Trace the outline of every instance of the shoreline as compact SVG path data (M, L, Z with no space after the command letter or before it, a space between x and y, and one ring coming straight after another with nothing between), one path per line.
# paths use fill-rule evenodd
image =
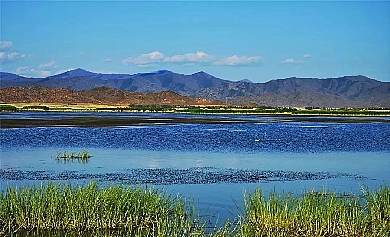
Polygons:
M48 118L8 118L0 120L0 129L7 128L16 128L39 127L49 126L54 127L74 126L77 127L107 127L130 126L158 126L180 124L218 124L271 123L295 123L299 122L318 123L390 123L390 119L385 119L388 117L360 116L339 116L309 115L298 115L278 114L268 115L262 114L261 117L255 118L250 115L246 118L241 117L235 118L233 116L230 118L223 117L219 118L196 117L194 113L194 118L173 116L163 117L140 116L124 117L117 117L113 116L101 117L98 112L97 114L91 112L91 116L80 117L76 116L68 118L51 119L49 114ZM171 115L177 115L177 113L171 113ZM276 119L270 120L273 116ZM212 114L203 114L207 116Z

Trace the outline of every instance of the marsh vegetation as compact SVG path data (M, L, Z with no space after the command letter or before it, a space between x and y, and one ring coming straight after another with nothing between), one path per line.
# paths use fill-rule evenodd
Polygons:
M0 194L0 223L2 234L8 234L29 231L45 230L56 231L76 231L80 233L94 231L113 231L124 230L125 236L271 236L388 236L390 229L390 190L386 185L375 191L364 190L361 195L353 194L343 194L309 191L300 196L290 194L270 193L264 196L260 189L251 194L245 194L244 201L244 212L238 218L238 223L227 223L220 228L206 229L205 220L199 220L192 202L180 196L167 195L164 191L148 188L133 187L118 185L108 185L100 188L96 182L91 182L85 186L73 186L69 184L56 184L48 182L37 187L10 187Z
M89 231L98 229L103 230L110 230L123 229L131 235L144 236L151 236L157 233L167 236L184 236L189 233L197 231L193 223L193 211L181 196L174 197L149 188L143 188L124 187L120 185L111 185L99 188L97 182L92 182L85 186L77 186L57 184L49 182L38 187L29 187L9 188L0 195L1 208L0 213L0 225L4 234L8 234L16 231L49 230Z
M362 195L354 194L344 194L328 193L324 191L317 192L313 191L306 192L301 197L296 197L290 194L283 194L272 193L266 197L260 190L256 190L253 194L246 195L245 202L245 217L242 222L240 228L241 236L388 236L390 232L390 191L389 187L385 186L375 191L371 191L363 190Z

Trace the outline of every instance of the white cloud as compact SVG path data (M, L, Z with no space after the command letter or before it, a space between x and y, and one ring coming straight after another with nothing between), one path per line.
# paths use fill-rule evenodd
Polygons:
M16 74L20 75L24 75L29 72L29 67L18 67L15 71Z
M53 60L47 63L44 63L39 65L39 69L44 69L53 68L57 68L57 66Z
M25 54L21 54L17 52L13 52L9 54L8 53L7 57L9 61L14 61L21 58L25 58Z
M15 61L26 57L26 55L25 54L17 53L19 52L14 52L7 54L4 52L0 52L0 59L3 61L0 63L5 64L11 63Z
M142 66L146 66L151 63L154 63L163 61L164 57L164 55L158 51L156 51L146 54L141 54L140 56L136 57L130 57L123 59L122 63L126 65L133 65Z
M107 58L103 61L108 62L112 62L112 59L111 58Z
M122 60L123 65L136 65L140 67L146 67L151 64L158 63L178 63L184 66L193 66L197 64L205 64L223 66L240 66L251 65L255 64L260 63L262 57L258 56L239 56L235 55L228 57L218 59L217 57L206 53L203 51L197 51L196 53L178 54L174 55L170 57L165 57L160 51L156 51L146 54L142 54L136 57L129 57ZM109 61L112 59L107 59L104 61Z
M304 53L303 58L311 58L311 54L305 54Z
M31 77L37 76L42 77L47 77L51 75L51 71L45 70L37 70L33 68L27 67L27 66L25 67L18 67L15 71L15 73L22 76Z
M202 51L198 51L195 53L191 53L179 55L175 55L171 57L168 57L164 59L164 62L181 63L185 63L204 62L209 62L213 60L214 58L214 56L208 54Z
M287 58L289 59L284 59L286 60L282 61L282 63L287 64L304 63L303 62L302 60L295 60L291 58Z
M281 63L294 63L295 62L294 59L288 58L290 59L286 59Z
M11 48L12 46L12 41L0 41L0 49L1 51L5 51Z
M44 77L47 77L51 75L51 71L45 70L41 70L37 72L39 73L37 74L39 74Z
M231 66L235 66L242 65L240 66L247 65L258 63L261 59L261 57L259 56L249 56L251 57L245 56L240 56L234 55L232 56L223 58L219 61L213 63L213 65Z

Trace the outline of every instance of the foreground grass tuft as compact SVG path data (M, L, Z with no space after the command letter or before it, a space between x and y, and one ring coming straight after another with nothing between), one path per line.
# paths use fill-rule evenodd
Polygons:
M194 213L190 205L186 204L181 197L172 197L156 190L148 189L124 187L120 185L112 185L99 189L95 181L84 187L48 183L39 187L31 187L9 188L0 195L0 224L2 233L11 233L17 231L46 230L69 230L73 231L110 230L122 229L128 233L139 236L190 236L195 236L199 229L193 225Z
M389 187L385 186L374 192L369 192L365 191L363 196L353 195L337 195L334 193L329 194L324 191L320 192L307 192L300 197L296 197L289 194L281 194L271 193L266 199L259 189L252 194L246 195L245 202L245 209L246 215L242 219L240 229L240 236L331 236L390 236L390 191Z
M210 230L195 215L194 204L185 201L181 196L173 197L155 189L127 187L120 185L110 185L100 188L96 182L92 182L83 187L59 184L48 182L38 187L31 187L9 188L0 194L0 235L15 236L24 236L30 233L41 233L45 236L52 233L67 233L71 237L74 232L78 236L109 236L113 234L117 236L180 236L243 237L306 236L390 236L390 190L388 186L384 186L374 191L363 190L363 195L339 195L333 193L309 191L298 197L291 194L277 193L271 193L265 197L259 189L252 194L245 194L244 201L244 214L238 223L226 223L223 227Z

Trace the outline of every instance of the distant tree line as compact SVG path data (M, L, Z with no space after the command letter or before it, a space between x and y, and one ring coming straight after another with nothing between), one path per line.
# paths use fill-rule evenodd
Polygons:
M242 114L281 114L304 115L348 115L346 116L362 115L373 116L390 115L389 109L377 109L349 108L332 109L328 108L312 107L306 107L305 109L301 109L280 107L268 107L264 106L260 107L232 106L183 106L161 105L135 105L133 104L126 107L104 107L94 108L92 111L99 112L161 112L189 113L194 114L227 114L231 113ZM2 104L0 107L1 112L33 111L64 111L64 108L52 108L42 105L31 105L20 108L12 105ZM82 109L72 108L66 108L66 110L77 111L82 111Z

